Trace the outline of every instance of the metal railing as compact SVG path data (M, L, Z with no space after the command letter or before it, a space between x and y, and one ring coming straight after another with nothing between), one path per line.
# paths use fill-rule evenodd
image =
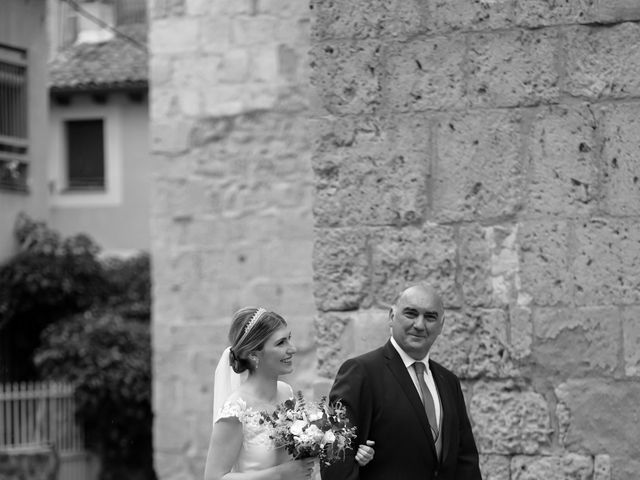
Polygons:
M58 452L73 452L84 451L84 441L82 429L78 426L75 417L75 403L73 386L65 383L41 382L0 383L0 447L23 447L47 445L54 446Z
M83 430L76 422L75 411L74 387L70 384L50 382L22 382L20 383L0 383L0 450L21 449L46 446L54 449L60 461L56 480L96 480L99 475L99 463L95 456L85 450Z

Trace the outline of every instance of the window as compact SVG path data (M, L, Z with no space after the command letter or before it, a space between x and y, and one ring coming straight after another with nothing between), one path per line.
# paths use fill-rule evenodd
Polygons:
M146 0L114 0L116 25L118 26L132 24L146 23Z
M0 189L14 191L27 191L28 163L27 113L27 74L26 51L0 44Z
M123 145L125 118L120 97L115 95L105 104L93 102L91 97L84 94L76 97L69 106L57 106L53 104L50 110L50 128L49 132L50 144L49 172L51 199L52 205L56 207L86 208L121 205L122 201L124 176L123 169Z
M67 162L67 189L72 191L105 190L105 166L104 143L104 128L102 119L89 119L87 120L70 120L65 122Z
M89 25L91 29L99 27L96 23L82 15L87 13L98 18L110 26L120 27L130 25L147 24L147 13L146 0L77 0L73 2L59 2L56 10L58 35L56 49L64 49L77 41L82 30Z

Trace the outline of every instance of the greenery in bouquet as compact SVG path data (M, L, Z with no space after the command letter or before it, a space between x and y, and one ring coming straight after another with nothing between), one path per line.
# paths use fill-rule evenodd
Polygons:
M347 449L352 448L351 444L356 435L356 426L350 426L346 413L346 408L339 402L332 404L328 403L327 398L323 396L319 402L307 402L300 390L296 397L286 401L278 406L273 413L264 412L262 420L268 425L271 431L270 436L274 441L277 447L283 447L294 459L311 458L318 458L323 464L330 464L339 459L343 459Z

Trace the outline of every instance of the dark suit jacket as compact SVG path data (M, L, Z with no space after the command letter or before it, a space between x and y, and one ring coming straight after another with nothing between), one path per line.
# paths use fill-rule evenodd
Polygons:
M322 468L322 480L424 480L428 479L465 480L481 480L477 450L458 378L451 372L436 362L430 361L430 365L442 404L442 459L438 461L426 414L418 393L404 364L392 344L388 342L383 347L347 361L340 368L330 394L331 403L339 400L346 406L351 422L357 426L357 438L344 461ZM375 457L368 465L360 468L354 458L358 444L364 444L367 439L375 441Z

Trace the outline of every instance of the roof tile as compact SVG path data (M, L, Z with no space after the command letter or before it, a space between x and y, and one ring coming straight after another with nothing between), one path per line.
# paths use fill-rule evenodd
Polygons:
M142 24L118 27L118 30L135 41L119 35L108 41L99 43L77 43L59 52L49 66L49 87L53 91L113 90L147 86L148 76L147 25Z

